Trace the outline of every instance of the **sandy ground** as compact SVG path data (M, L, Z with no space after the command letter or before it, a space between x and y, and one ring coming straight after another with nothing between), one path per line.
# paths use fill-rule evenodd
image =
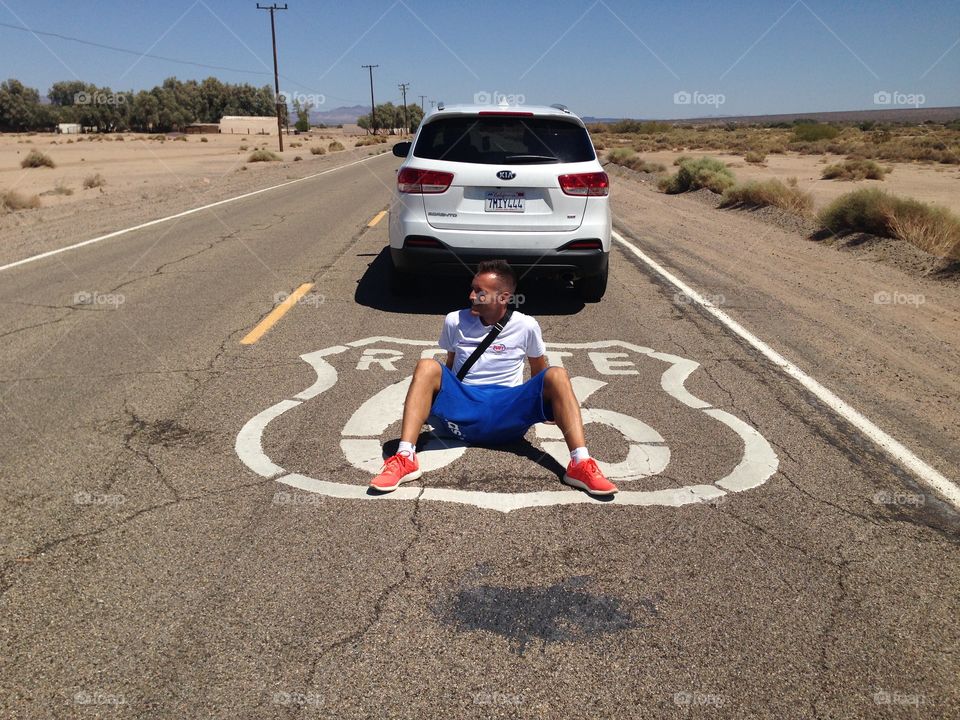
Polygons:
M0 264L222 199L389 150L391 143L355 148L357 136L346 136L335 128L284 138L284 153L278 153L276 136L189 135L184 142L170 137L163 141L141 134L70 136L11 134L0 135L0 191L14 190L23 195L40 195L41 208L0 214ZM56 167L22 169L19 161L35 148L54 160ZM247 162L248 155L259 146L281 155L281 162ZM311 155L310 147L328 147L333 140L341 141L346 150ZM99 188L83 189L83 179L99 173L107 183ZM70 194L46 194L59 184L74 191Z
M907 443L949 476L960 466L960 426L957 422L956 399L960 394L960 295L956 281L918 275L886 256L904 250L888 242L877 248L851 247L841 251L758 219L749 211L715 209L688 195L664 195L636 178L636 174L611 166L614 222L634 242L734 316L749 329L897 437L910 439ZM678 314L697 313L683 297L674 297Z
M843 161L844 156L824 155L770 154L762 165L747 164L741 154L697 151L681 152L669 151L639 153L644 159L664 164L670 171L674 171L673 162L682 155L694 157L709 156L723 160L731 169L739 181L777 178L784 181L791 177L797 177L799 187L813 195L816 210L820 209L838 196L857 188L874 186L899 195L943 206L960 215L960 167L952 165L910 163L879 163L880 165L893 167L893 171L882 180L845 181L820 179L824 165Z

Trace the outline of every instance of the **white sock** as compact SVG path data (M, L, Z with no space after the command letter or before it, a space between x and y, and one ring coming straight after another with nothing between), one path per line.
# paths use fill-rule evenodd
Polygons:
M404 441L400 441L398 450L398 454L406 452L412 460L416 455L416 449L414 444Z
M574 463L578 463L590 457L589 453L586 447L578 447L571 451L571 459Z

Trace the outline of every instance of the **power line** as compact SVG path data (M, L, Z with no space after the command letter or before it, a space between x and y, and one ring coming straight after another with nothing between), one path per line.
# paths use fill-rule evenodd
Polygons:
M53 37L90 46L127 54L161 60L168 62L211 69L250 74L269 75L268 71L259 71L207 64L173 58L116 47L47 31L34 30L26 27L0 22L0 26L8 28L27 32L32 34Z

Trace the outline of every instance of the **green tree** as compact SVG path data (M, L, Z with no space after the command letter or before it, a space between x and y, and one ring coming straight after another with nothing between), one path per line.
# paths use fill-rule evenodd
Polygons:
M24 86L21 82L15 79L10 79L0 84L0 129L20 131L36 128L42 119L39 92L35 89Z

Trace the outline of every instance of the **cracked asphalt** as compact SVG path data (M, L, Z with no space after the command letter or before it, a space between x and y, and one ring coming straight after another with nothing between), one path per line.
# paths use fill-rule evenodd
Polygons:
M0 379L2 536L0 714L12 718L278 718L571 717L859 718L960 716L957 608L960 589L957 514L828 410L619 249L614 250L610 288L602 303L586 306L550 283L525 283L525 311L539 318L547 343L625 342L699 362L685 390L755 428L778 456L777 472L756 487L677 507L603 502L523 508L508 513L430 498L428 488L516 493L566 490L533 431L514 447L474 448L426 477L412 500L332 497L253 473L234 449L246 421L311 386L318 376L301 355L371 337L434 341L444 313L465 303L466 283L433 281L398 299L386 287L386 222L366 224L389 204L396 159L384 155L363 164L3 272ZM663 436L671 461L658 475L623 483L624 490L665 490L714 483L732 472L744 456L744 442L729 427L669 396L660 385L665 361L627 353L628 374L604 373L585 349L562 358L570 374L606 382L584 404L640 419ZM347 460L341 445L343 426L365 399L409 375L423 348L382 340L329 356L337 384L276 418L262 434L262 452L285 471L329 483L362 487L371 475ZM622 434L598 421L586 427L594 456L619 463L631 448ZM305 282L313 289L254 345L239 343L284 297ZM363 347L391 349L402 357L358 370ZM391 419L378 441L395 441L399 423Z

